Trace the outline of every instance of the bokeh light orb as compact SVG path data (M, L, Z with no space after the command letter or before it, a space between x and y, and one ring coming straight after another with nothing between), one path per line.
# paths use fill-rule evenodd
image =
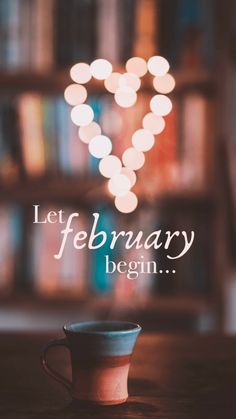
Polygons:
M115 100L118 105L124 108L128 108L134 105L137 99L137 95L135 91L132 88L128 87L121 87L117 89L115 93Z
M71 112L71 116L72 122L76 125L80 126L84 126L89 125L92 121L94 117L94 113L92 108L88 105L86 104L81 104L72 108Z
M88 82L91 78L90 66L86 63L78 63L73 66L70 71L70 75L72 80L77 83L84 84Z
M138 75L136 76L140 77L144 76L147 72L147 64L145 60L143 58L139 57L131 57L126 63L126 69L128 73L132 73Z
M158 92L163 94L167 94L174 90L175 85L175 81L174 77L170 74L169 73L162 76L158 76L154 77L153 82L154 89Z
M112 71L112 65L108 60L102 59L95 59L90 65L90 69L91 75L95 78L99 80L104 80L108 78L111 75Z
M166 74L169 70L170 67L168 62L164 57L160 56L154 56L149 59L147 64L149 72L153 75L156 76L162 76Z
M129 168L133 170L137 170L140 169L143 165L145 161L145 157L143 153L143 152L140 151L133 147L129 147L131 148L126 149L122 156L122 159L124 166Z
M159 134L164 130L165 126L165 121L163 117L162 116L158 116L151 112L148 112L144 117L142 122L143 128L149 131L153 134L155 135Z
M164 116L170 113L172 109L172 103L170 99L167 96L163 95L156 95L151 99L150 104L151 111L156 115L159 116Z
M120 196L124 195L130 190L131 186L131 185L130 181L128 177L122 174L116 174L109 180L108 184L108 188L111 194L115 196Z
M129 181L130 179L131 186L132 188L135 184L137 179L137 177L134 171L131 169L127 167L122 167L121 172L120 170L120 174L122 174L128 177Z
M97 135L100 135L101 133L101 128L99 124L93 121L89 125L83 126L80 127L78 131L79 139L80 137L81 141L87 144L91 141L91 139Z
M137 196L131 191L129 191L124 195L120 196L116 196L115 201L115 205L118 210L123 213L130 213L134 211L137 208L138 202Z
M108 155L101 160L99 164L99 170L101 174L105 177L110 178L117 174L121 171L122 165L121 160L117 157L113 155Z
M130 73L125 73L121 75L118 82L120 87L131 87L134 91L138 91L141 85L141 83L140 79L136 74Z
M91 155L97 158L103 158L111 153L112 148L112 144L110 138L104 135L98 135L94 137L93 137L89 143L89 151Z
M65 101L70 105L73 106L84 103L86 101L87 95L87 91L85 87L81 85L75 83L70 85L65 89L64 94Z
M135 148L136 149L140 151L149 151L153 146L155 142L155 139L153 134L149 131L145 129L140 129L135 132L134 133L132 137L132 143Z
M118 88L119 86L119 81L121 74L117 72L113 72L109 77L105 79L104 83L105 87L109 92L114 94Z

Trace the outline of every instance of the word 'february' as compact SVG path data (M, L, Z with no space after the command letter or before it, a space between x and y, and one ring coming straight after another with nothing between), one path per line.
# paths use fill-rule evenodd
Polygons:
M125 249L129 249L133 248L138 249L144 248L145 249L159 249L162 245L166 251L169 249L170 244L174 238L180 238L182 245L182 250L176 255L167 254L167 258L172 259L176 259L181 257L191 248L194 238L194 231L191 231L190 237L189 239L186 231L173 231L175 232L168 231L156 230L145 237L144 231L132 232L134 231L111 231L109 234L102 230L98 230L99 213L92 213L93 221L90 232L83 230L75 232L71 225L74 218L79 217L79 212L72 213L65 219L63 210L55 211L49 211L46 217L42 219L40 218L39 209L39 205L34 205L34 223L40 224L43 223L58 223L65 224L65 228L61 230L62 239L60 247L57 254L53 255L55 259L61 259L68 239L73 240L73 246L78 250L87 246L90 249L96 249L101 247L108 241L110 249L114 249L116 245L120 245L120 241L124 242Z

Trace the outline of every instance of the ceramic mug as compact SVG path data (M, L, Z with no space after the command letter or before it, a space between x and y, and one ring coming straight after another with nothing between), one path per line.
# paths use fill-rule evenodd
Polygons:
M131 322L111 321L96 321L94 322L73 323L62 327L67 338L52 341L48 343L43 351L41 358L42 365L45 371L52 377L64 385L69 391L73 399L104 405L110 405L124 403L128 397L127 385L131 356L138 336L141 330L140 326ZM49 366L46 357L48 349L58 346L64 346L69 349L71 358L72 374L72 383Z

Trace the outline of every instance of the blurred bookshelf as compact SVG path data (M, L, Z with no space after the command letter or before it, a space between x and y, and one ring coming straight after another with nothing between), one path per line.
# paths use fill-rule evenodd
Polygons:
M33 0L18 0L0 2L0 33L4 35L0 41L0 89L2 96L0 103L0 223L3 234L1 249L4 268L0 274L0 298L7 303L25 305L34 296L35 303L44 301L73 304L86 302L98 306L101 313L111 312L113 300L125 295L113 279L100 280L101 270L95 271L101 254L91 258L83 252L76 263L76 256L69 251L60 267L61 275L46 256L58 241L58 231L54 230L47 232L32 227L32 205L41 204L45 212L52 207L65 206L67 211L74 209L81 211L85 228L88 224L86 211L104 209L102 224L108 228L121 226L126 222L112 209L111 198L99 174L96 159L89 159L85 145L79 142L77 130L70 121L70 108L63 99L63 91L70 82L69 68L77 61L90 62L99 55L114 62L115 71L124 72L124 62L132 55L147 57L160 53L170 60L177 86L171 95L174 105L172 114L166 119L166 131L159 136L152 156L147 154L147 163L138 176L136 191L140 199L140 210L128 217L129 228L144 225L148 213L152 231L157 226L196 230L200 242L194 252L179 267L177 279L166 285L167 280L149 279L136 289L127 284L127 299L134 294L137 312L165 312L201 314L213 310L216 292L213 279L215 273L213 241L217 210L214 180L215 174L215 152L217 144L217 127L218 81L214 71L215 13L209 10L209 4L196 1L180 2L145 0L86 0L49 0L45 2ZM91 105L96 111L96 118L104 124L114 143L114 154L119 154L129 142L130 133L138 124L153 91L151 77L146 77L142 86L138 108L127 116L112 107L109 95L104 95L103 82L93 81L87 85ZM112 131L111 116L121 124L121 132ZM114 33L108 44L106 31ZM159 253L150 257L164 259ZM148 188L145 179L150 179Z

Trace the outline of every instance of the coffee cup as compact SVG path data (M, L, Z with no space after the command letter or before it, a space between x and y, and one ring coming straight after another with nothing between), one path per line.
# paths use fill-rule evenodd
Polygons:
M66 337L49 342L44 349L41 358L41 362L44 369L50 376L65 386L69 391L73 399L100 405L111 405L123 403L127 400L128 396L127 384L132 352L141 329L139 325L134 323L122 321L94 321L92 322L72 323L64 326L63 329ZM69 350L70 354L72 373L72 380L71 382L66 378L49 366L47 359L47 353L49 349L54 348L60 346L64 346Z

